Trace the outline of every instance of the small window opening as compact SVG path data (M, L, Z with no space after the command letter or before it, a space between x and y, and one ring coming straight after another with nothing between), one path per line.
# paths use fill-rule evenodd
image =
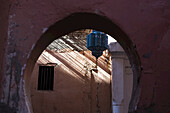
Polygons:
M54 75L54 66L39 66L39 70L38 83L38 90L53 90Z

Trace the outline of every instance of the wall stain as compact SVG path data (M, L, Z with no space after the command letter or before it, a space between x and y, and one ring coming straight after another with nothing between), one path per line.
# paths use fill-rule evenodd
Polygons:
M144 58L150 59L149 58L151 57L152 53L152 51L151 51L147 53L142 56Z
M158 38L158 35L156 33L154 36L154 41L156 42Z

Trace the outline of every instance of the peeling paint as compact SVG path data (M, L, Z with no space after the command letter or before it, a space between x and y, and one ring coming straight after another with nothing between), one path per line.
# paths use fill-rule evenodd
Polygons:
M11 19L17 15L15 14L11 14L13 15L9 15L10 20Z
M31 48L31 51L34 49L35 45L34 43Z
M35 44L33 44L30 51L27 56L27 59L29 59L31 53L35 46Z
M23 73L26 67L26 65L25 63L21 70L21 76L23 76Z
M49 28L43 28L42 33L45 33L48 29Z
M11 58L16 56L16 52L12 52L14 53L10 53L8 56L8 58Z

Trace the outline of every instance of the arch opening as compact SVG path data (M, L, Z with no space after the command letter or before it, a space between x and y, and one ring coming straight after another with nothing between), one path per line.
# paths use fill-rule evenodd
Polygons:
M105 17L94 14L88 13L75 13L57 22L53 25L49 27L47 31L43 34L37 42L31 53L31 54L27 62L26 68L24 72L25 87L27 99L26 100L28 104L28 108L31 110L30 88L30 74L33 70L34 65L42 52L51 42L60 37L74 31L82 29L93 29L104 32L115 38L122 47L126 53L129 59L133 72L133 86L131 99L129 107L129 112L134 112L137 105L138 100L140 93L140 81L141 69L141 65L139 57L135 48L135 46L128 36L116 25L111 21Z

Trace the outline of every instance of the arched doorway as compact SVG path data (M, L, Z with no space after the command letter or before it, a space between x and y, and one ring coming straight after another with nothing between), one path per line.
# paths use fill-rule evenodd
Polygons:
M125 51L130 61L132 67L133 73L133 88L131 101L129 107L129 112L133 112L135 109L138 100L140 89L139 87L140 83L141 66L139 57L135 48L135 46L128 36L116 25L112 22L106 18L95 14L87 13L75 13L57 22L53 25L48 28L48 29L39 39L32 50L31 55L30 53L29 59L27 63L26 68L24 72L25 85L26 93L28 99L27 102L31 109L29 90L30 84L30 73L32 72L33 68L33 67L39 56L46 47L54 40L64 35L77 30L82 29L94 29L105 32L115 38L123 48Z

